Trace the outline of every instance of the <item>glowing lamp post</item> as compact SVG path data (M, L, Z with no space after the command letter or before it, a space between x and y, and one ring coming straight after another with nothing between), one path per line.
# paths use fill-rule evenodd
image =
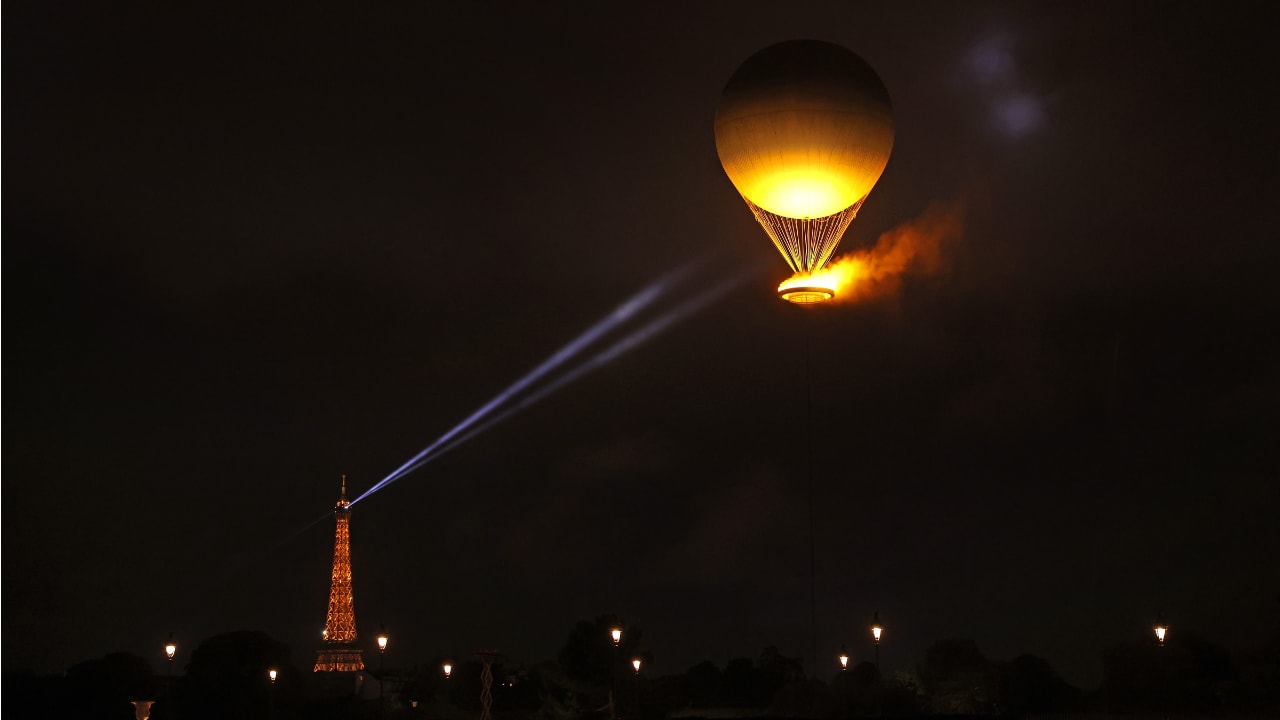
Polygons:
M1161 613L1158 613L1156 621L1153 628L1157 641L1158 647L1163 647L1165 643L1168 628L1163 619Z
M385 653L388 642L388 637L385 633L385 627L383 627L383 632L376 637L377 643L380 655L379 672L379 713L381 714L384 708L385 670Z
M847 670L848 663L850 658L843 644L838 658L842 671Z
M635 711L636 716L638 719L640 715L639 708L639 694L638 685L640 670L642 663L641 659L637 658L634 658L631 663L634 669L635 685L634 695Z
M442 665L443 672L447 681L451 676L453 665L447 662Z
M269 718L274 718L274 689L278 675L277 669L272 668L268 670L268 675L271 686L269 697Z
M174 715L171 705L172 666L172 662L176 654L177 647L170 632L169 639L164 648L167 659L167 667L165 709L165 715L170 717Z
M878 611L873 614L873 624L871 628L874 642L877 673L879 674L880 666L879 647L883 629L878 620Z
M617 654L622 634L622 630L618 627L615 627L610 630L610 635L614 646L613 661L610 666L611 672L611 684L609 702L612 720L617 720L617 712L615 700L616 694L616 678Z

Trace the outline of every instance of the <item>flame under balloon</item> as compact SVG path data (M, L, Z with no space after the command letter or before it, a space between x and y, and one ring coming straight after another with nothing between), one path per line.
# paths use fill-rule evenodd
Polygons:
M870 266L866 259L857 255L850 255L839 258L813 273L798 273L781 283L778 288L778 297L796 304L813 304L828 301L840 296L849 295L858 283L870 277Z

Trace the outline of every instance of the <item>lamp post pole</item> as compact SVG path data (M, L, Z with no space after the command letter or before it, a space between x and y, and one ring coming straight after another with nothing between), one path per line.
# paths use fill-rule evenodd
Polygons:
M172 633L170 633L169 639L164 648L167 659L167 664L165 710L165 716L169 718L177 717L172 704L172 663L175 656L177 647L173 639Z
M383 715L385 706L384 702L385 690L385 653L388 642L388 637L385 632L385 625L383 631L377 638L377 642L380 654L379 673L379 715Z
M444 691L444 700L445 712L447 715L451 700L451 687L450 680L453 667L452 663L446 660L442 665L442 669L446 680Z
M621 628L613 627L610 632L614 647L610 669L611 681L609 701L611 716L612 720L617 720L618 718L616 703L616 677L617 655L622 633Z
M274 701L275 687L278 673L276 669L273 668L268 671L268 675L271 685L269 689L269 720L273 720L274 716Z
M875 652L875 658L877 673L878 677L881 671L879 647L883 629L879 622L878 615L878 610L873 615L873 624L871 628L874 642Z
M1163 618L1162 612L1158 612L1153 628L1158 648L1164 648L1168 627ZM1158 662L1161 670L1160 675L1160 686L1163 687L1165 680L1163 671L1165 664L1162 652ZM1161 704L1164 706L1163 718L1168 718L1168 699L1166 696Z
M639 705L639 691L638 686L640 670L642 662L640 658L636 658L632 660L632 664L635 674L634 700L635 720L638 720L640 716Z

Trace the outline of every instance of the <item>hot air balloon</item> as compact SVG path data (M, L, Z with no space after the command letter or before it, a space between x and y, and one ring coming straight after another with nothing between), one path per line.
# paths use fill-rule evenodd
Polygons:
M824 266L887 164L894 138L892 108L886 88L872 68L860 56L836 44L810 39L786 41L763 49L747 59L730 78L720 98L715 115L715 143L724 171L797 276L778 288L780 296L795 303L815 303L834 297L835 288L804 281Z

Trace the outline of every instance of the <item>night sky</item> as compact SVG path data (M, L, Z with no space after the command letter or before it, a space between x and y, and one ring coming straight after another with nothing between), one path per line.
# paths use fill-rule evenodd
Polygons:
M173 632L181 665L200 640L227 630L262 630L292 646L294 664L309 670L324 625L340 475L360 494L633 295L676 272L660 298L614 340L730 279L739 284L616 358L354 506L351 525L357 623L371 655L380 624L392 637L388 666L499 647L517 664L553 658L575 622L613 611L641 628L659 675L777 647L829 678L840 645L869 660L871 614L881 613L886 670L908 667L936 639L970 637L993 659L1040 654L1075 685L1097 685L1105 646L1148 640L1153 617L1243 653L1280 629L1278 438L1277 68L1274 33L1251 4L912 3L526 4L505 11L464 2L335 11L20 2L5 4L3 203L4 361L3 666L50 672L121 649L163 666L162 641ZM790 272L719 167L712 129L717 96L739 63L766 45L805 36L842 44L870 62L891 93L898 132L888 167L840 246L853 252L904 226L945 225L934 263L916 263L864 301L803 309L778 301L773 290Z

